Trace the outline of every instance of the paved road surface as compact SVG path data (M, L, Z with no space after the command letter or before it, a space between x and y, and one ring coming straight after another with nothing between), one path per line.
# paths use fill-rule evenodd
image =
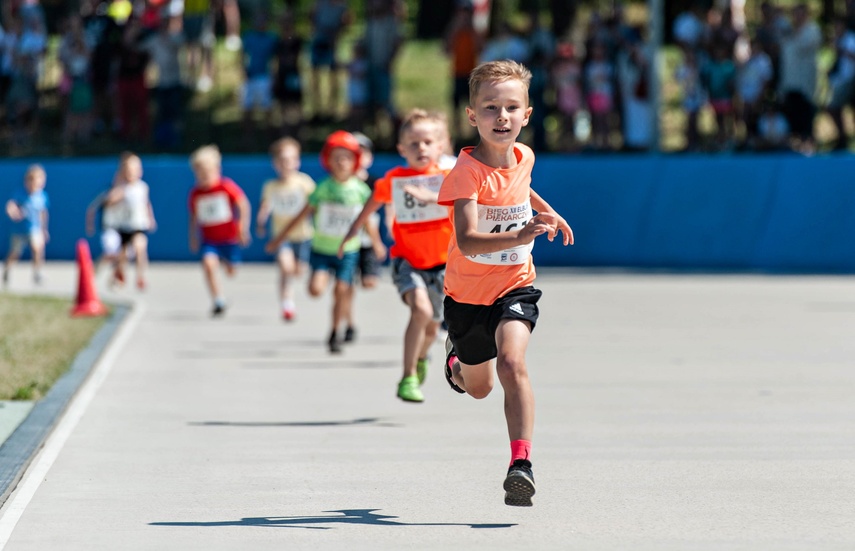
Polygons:
M538 281L546 298L528 357L538 404L533 455L538 492L531 510L503 506L501 484L509 455L500 388L481 403L448 390L439 368L441 345L437 343L422 406L395 399L405 312L389 283L358 296L359 341L336 358L325 353L329 299L310 302L301 293L299 321L286 325L277 318L270 266L246 266L227 289L233 305L225 319L211 321L199 270L194 265L154 265L149 290L140 299L131 339L119 350L107 376L57 456L8 539L7 550L294 549L634 549L855 549L855 281L849 278L609 274L543 270ZM75 287L73 266L55 263L48 268L48 288L66 293ZM28 290L25 272L17 271L16 291ZM129 289L116 296L140 296Z

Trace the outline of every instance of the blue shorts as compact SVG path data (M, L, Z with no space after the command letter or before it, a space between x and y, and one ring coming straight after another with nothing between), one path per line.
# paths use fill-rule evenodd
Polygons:
M203 258L209 255L214 255L223 260L234 265L241 263L241 250L240 245L235 243L231 244L227 243L215 244L207 243L203 243L200 250L201 256Z
M288 250L292 251L296 260L302 263L308 263L311 255L311 239L303 241L285 241L280 247L279 251Z
M352 285L354 280L357 265L359 258L359 251L346 252L340 260L337 256L324 254L311 250L310 265L313 272L318 271L325 271L334 273L336 280L344 282Z

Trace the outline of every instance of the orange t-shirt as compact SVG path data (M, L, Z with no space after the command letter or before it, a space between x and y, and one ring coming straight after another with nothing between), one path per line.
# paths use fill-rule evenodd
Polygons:
M533 214L530 203L531 172L534 164L534 153L529 147L518 143L513 146L518 165L506 169L491 167L478 161L471 156L472 147L462 149L456 165L444 180L439 196L439 204L453 207L456 199L476 199L478 206L478 232L493 233L517 230L531 219ZM515 289L531 285L535 278L535 270L530 253L533 243L483 255L463 256L458 248L456 238L453 234L449 246L447 267L445 277L445 293L459 303L491 305L499 298ZM453 223L454 212L452 208L449 213Z
M409 184L427 188L438 193L446 172L432 165L426 171L418 171L410 168L396 167L389 171L380 179L375 182L373 200L382 203L390 203L394 206L395 214L392 227L394 243L389 251L392 257L405 259L415 268L420 270L433 268L446 263L450 238L452 230L446 207L435 204L421 203L404 191L403 186Z

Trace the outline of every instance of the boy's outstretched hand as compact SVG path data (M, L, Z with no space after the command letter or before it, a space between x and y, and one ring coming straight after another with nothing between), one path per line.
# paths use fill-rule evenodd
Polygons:
M557 218L555 227L552 232L548 236L549 241L553 241L558 231L562 232L563 240L563 245L565 246L574 244L574 237L572 229L563 217L556 215Z
M542 212L530 219L520 232L520 236L524 238L525 242L529 242L539 235L546 234L549 241L553 241L559 231L563 234L563 245L573 244L573 233L567 222L560 216L554 213Z
M264 248L266 253L270 254L274 254L277 250L279 246L279 242L275 239L270 239L266 244Z

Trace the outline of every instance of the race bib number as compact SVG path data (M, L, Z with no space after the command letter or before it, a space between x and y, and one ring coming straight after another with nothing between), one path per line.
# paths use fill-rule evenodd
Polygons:
M434 203L423 203L404 190L405 186L411 186L423 188L438 194L444 178L443 174L429 175L425 175L392 179L392 195L396 222L402 224L423 222L444 219L448 218L448 208Z
M303 209L306 203L306 197L299 193L294 192L292 193L280 193L276 194L271 197L271 207L274 214L283 217L294 217Z
M482 233L502 233L521 229L533 216L530 201L520 205L512 206L497 206L477 205L478 217L477 232ZM495 252L466 257L475 263L495 265L517 265L527 263L533 246L533 240L531 243Z
M233 211L228 196L224 192L200 196L196 200L196 217L201 226L208 226L217 225L229 222L233 219Z
M345 205L322 203L319 207L316 216L316 223L317 231L324 235L332 237L344 237L355 219L356 219L362 209L362 205Z

